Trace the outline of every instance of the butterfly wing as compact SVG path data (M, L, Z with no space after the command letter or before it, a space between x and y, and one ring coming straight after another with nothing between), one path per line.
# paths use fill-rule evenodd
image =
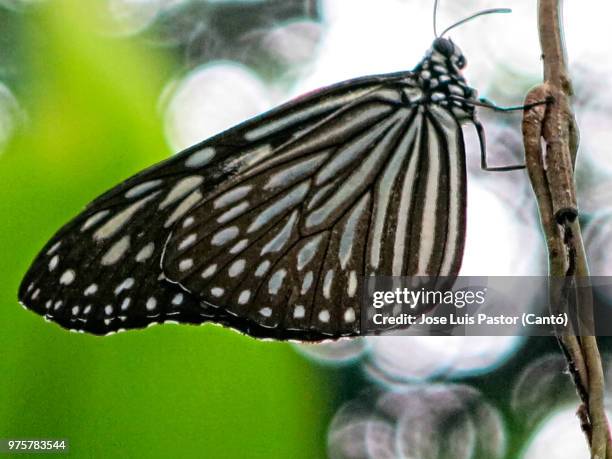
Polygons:
M252 167L286 143L317 125L371 92L379 91L383 85L398 79L399 75L383 75L352 80L306 96L220 134L132 177L95 200L79 215L54 235L36 258L21 284L18 295L23 305L66 328L104 334L121 329L136 328L167 320L195 323L213 320L226 324L226 311L201 303L199 295L190 295L182 288L165 280L160 267L162 250L171 230L180 219L183 224L189 211L204 200L224 182L248 166ZM241 329L257 335L257 324L241 324Z
M275 148L255 165L241 165L240 172L225 181L179 220L165 248L162 261L164 274L191 294L229 314L227 324L240 329L243 323L255 324L264 336L280 339L308 340L313 338L359 335L361 313L359 293L366 278L371 275L398 276L413 275L455 276L460 268L465 232L465 151L460 124L452 112L439 106L418 104L418 90L409 78L396 85L390 84L340 109L331 117L305 131L294 140Z

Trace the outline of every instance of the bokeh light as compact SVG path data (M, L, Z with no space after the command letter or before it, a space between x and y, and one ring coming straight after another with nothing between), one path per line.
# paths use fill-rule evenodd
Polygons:
M550 413L564 406L577 402L576 392L566 371L567 364L561 354L546 354L531 362L520 372L514 384L510 403L515 416L520 419L524 428L532 429L542 422Z
M16 129L22 125L25 120L25 113L17 100L9 88L0 82L0 153L1 153L6 144L14 133Z
M560 459L587 459L591 457L588 448L584 433L577 426L578 420L576 416L575 407L566 407L551 415L547 420L543 422L539 429L534 435L521 458L524 459L538 459L545 457Z
M184 149L270 108L271 102L264 84L254 73L247 68L238 64L227 62L219 62L206 65L195 69L178 81L171 84L166 90L162 104L165 108L166 132L170 143L175 151ZM226 103L229 99L234 103ZM218 110L221 105L224 110Z
M612 250L610 250L610 246L612 239L612 212L608 211L604 211L593 217L588 223L584 232L584 240L590 265L591 274L595 276L612 276Z
M339 409L330 425L328 436L328 456L335 459L390 458L411 458L415 459L444 458L460 459L479 458L497 459L504 457L506 449L506 436L504 423L500 414L477 390L465 385L436 384L429 386L408 386L399 391L382 393L370 392L362 393L357 400L348 402Z
M128 35L140 33L151 25L168 2L167 0L107 0L107 11L113 23L114 28L112 30L113 33Z

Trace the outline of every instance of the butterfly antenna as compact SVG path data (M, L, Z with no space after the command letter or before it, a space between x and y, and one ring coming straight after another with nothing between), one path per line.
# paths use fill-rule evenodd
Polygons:
M434 0L433 17L433 26L434 34L435 38L438 38L437 29L437 16L438 4L438 0Z
M467 22L475 18L485 15L501 13L510 13L513 11L508 8L496 8L494 9L487 9L472 15L452 25L443 31L440 35L440 37L444 36L447 33L454 28ZM434 18L435 21L435 15Z

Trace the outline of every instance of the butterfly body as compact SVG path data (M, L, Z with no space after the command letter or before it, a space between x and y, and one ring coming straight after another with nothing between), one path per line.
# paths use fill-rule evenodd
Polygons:
M466 180L464 143L460 123L475 120L473 101L477 95L460 74L466 60L450 40L438 38L422 62L412 71L358 78L320 90L238 125L132 177L92 202L82 213L60 230L42 250L22 282L18 296L23 305L69 329L101 334L168 321L191 323L216 322L257 337L311 341L360 334L360 294L365 279L372 275L397 276L456 276L461 263L465 234Z

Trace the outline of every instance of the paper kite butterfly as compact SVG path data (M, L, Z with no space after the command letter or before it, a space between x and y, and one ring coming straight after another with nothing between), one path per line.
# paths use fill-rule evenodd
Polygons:
M220 323L256 337L312 341L360 334L359 293L365 278L372 275L399 276L456 276L461 265L466 225L466 165L461 123L471 122L477 127L481 142L483 167L487 168L482 127L475 116L475 105L486 105L466 83L461 71L467 63L459 48L442 34L413 71L356 78L304 96L227 130L133 176L93 201L84 211L56 233L33 262L19 289L19 299L24 306L67 328L101 335L171 321L196 324L207 322ZM505 10L487 10L471 17Z

